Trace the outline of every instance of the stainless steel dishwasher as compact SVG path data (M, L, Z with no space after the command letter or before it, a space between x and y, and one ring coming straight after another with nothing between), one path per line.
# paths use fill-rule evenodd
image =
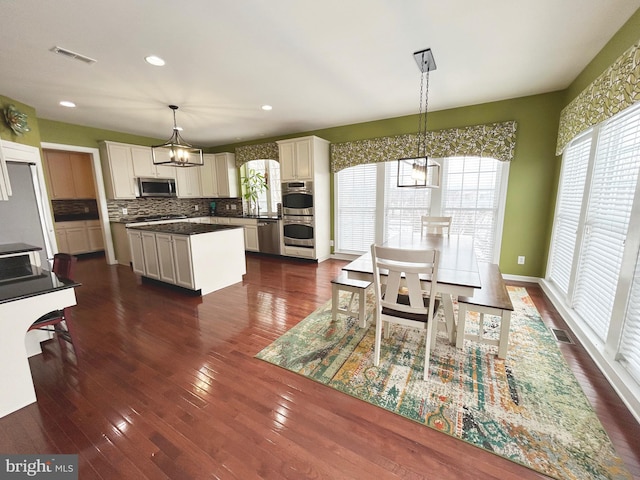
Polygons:
M259 219L257 224L258 228L258 234L259 252L280 255L280 231L278 219Z

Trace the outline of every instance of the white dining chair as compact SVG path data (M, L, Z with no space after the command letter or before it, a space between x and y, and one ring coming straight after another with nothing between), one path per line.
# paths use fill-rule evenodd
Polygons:
M375 313L376 330L375 337L374 364L379 367L380 360L383 326L385 331L385 338L389 338L391 324L421 329L426 331L424 369L423 378L428 381L430 353L435 344L437 330L433 318L439 302L436 298L439 250L411 250L383 247L373 244L371 248L375 296L376 300ZM431 280L424 289L420 276Z
M421 218L421 237L425 234L444 234L446 228L446 234L449 235L451 227L452 217L440 216L426 216L422 215Z

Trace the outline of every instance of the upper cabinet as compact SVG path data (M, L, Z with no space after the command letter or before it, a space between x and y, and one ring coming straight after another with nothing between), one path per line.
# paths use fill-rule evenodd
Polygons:
M102 160L102 166L107 198L112 199L132 199L136 198L136 191L133 166L133 154L132 149L141 148L137 146L110 142L101 142L100 145Z
M52 150L43 150L45 171L49 188L49 195L51 199L87 199L96 198L96 194L91 156L85 153L71 152Z
M324 167L320 171L324 173L325 170L324 165L328 163L328 150L329 142L318 137L312 136L283 140L277 142L279 149L280 174L282 182L293 181L313 180L317 175L316 168L317 164Z
M204 166L200 167L201 179L201 189L203 197L223 198L238 197L238 190L237 169L235 165L235 154L225 152L216 154L204 154Z
M190 167L174 167L176 171L176 182L177 196L180 198L199 198L203 196L201 190L201 184L200 180L202 167L194 166Z
M135 177L152 178L156 177L161 178L176 178L176 169L174 166L162 165L155 165L153 162L153 155L150 147L136 146L131 146L131 151L134 175ZM159 152L160 156L165 152Z

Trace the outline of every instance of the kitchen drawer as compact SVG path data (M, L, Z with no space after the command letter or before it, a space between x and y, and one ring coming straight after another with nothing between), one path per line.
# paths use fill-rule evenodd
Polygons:
M285 245L283 248L283 255L289 256L315 259L315 252L313 248L309 248L288 246Z

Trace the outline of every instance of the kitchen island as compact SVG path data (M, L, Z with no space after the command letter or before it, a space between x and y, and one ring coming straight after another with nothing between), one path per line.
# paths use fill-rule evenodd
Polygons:
M242 226L218 225L184 222L176 222L147 225L136 225L127 227L133 270L144 277L182 287L204 295L241 281L246 271L244 236Z

